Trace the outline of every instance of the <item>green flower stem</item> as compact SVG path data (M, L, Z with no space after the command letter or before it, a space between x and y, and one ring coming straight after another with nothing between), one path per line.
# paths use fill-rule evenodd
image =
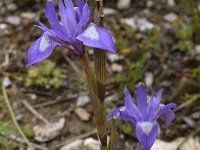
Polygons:
M22 131L18 123L17 122L15 115L11 106L7 95L6 90L2 82L2 91L4 99L9 111L12 118L12 120L14 123L14 124L16 127L18 131L23 138L28 147L32 150L34 150L33 146L31 144L26 137Z

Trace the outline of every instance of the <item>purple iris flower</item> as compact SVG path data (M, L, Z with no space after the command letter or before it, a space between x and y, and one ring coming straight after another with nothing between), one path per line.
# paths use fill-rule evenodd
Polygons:
M143 85L139 85L136 95L137 103L137 107L134 103L132 97L129 92L127 88L126 87L124 91L125 95L125 106L120 107L113 110L110 115L108 119L109 123L113 117L115 119L120 118L126 121L130 121L135 127L135 130L136 136L139 141L143 147L144 150L150 150L158 135L158 123L157 121L159 117L164 117L165 123L167 127L169 126L172 121L175 117L174 113L171 109L176 107L176 104L172 103L165 105L160 103L162 94L162 88L156 95L155 97L152 93L152 95L149 101L148 102L147 93Z
M35 41L29 49L28 54L28 61L27 68L33 64L41 61L49 57L53 50L55 46L59 45L63 47L68 48L68 43L70 43L73 48L74 53L80 56L84 54L84 45L92 47L106 50L112 53L116 53L116 51L113 40L111 34L107 30L96 25L92 23L89 24L88 28L84 30L85 27L90 17L90 12L88 4L83 1L85 0L77 0L78 7L74 7L72 0L59 0L59 8L60 16L61 20L59 21L57 13L56 13L54 4L52 0L49 0L46 5L45 15L52 28L51 30L44 25L40 21L38 27L42 29L44 32L40 38Z

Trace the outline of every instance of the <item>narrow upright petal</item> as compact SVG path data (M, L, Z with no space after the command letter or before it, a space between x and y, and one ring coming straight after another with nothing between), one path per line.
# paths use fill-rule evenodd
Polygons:
M136 129L136 136L139 141L143 147L144 150L150 150L156 139L158 135L158 125L156 121L154 122L145 121L143 122L137 122Z
M82 13L82 10L84 6L84 1L82 0L77 0L78 2L78 4L79 12Z
M88 4L86 3L82 9L82 13L80 15L80 19L78 23L78 25L76 31L76 35L80 34L85 26L89 20L90 16L90 10Z
M29 49L28 52L28 65L27 63L26 67L30 67L33 64L41 61L47 58L48 57L49 57L57 43L55 42L50 38L49 37L45 32L39 39L35 41Z
M61 20L65 27L69 36L74 36L75 34L75 33L77 26L76 18L74 8L74 4L73 6L72 0L64 0L65 5L64 5L62 0L60 0L59 3L59 7L61 18Z
M84 45L89 46L95 48L103 49L108 51L112 53L116 53L116 51L115 47L114 42L110 33L106 30L105 29L98 26L92 23L91 23L87 29L81 34L77 36L77 39L83 42Z
M143 85L141 84L138 88L136 95L138 109L139 109L143 116L145 116L147 109L147 93Z
M157 110L160 104L163 91L163 89L160 89L157 94L154 101L153 106L154 104L154 109Z
M52 0L51 0L47 2L46 7L45 15L48 20L49 23L53 26L53 25L58 23L58 18L57 14L55 10L55 7Z
M125 87L124 91L125 95L125 106L127 111L129 115L134 117L134 119L135 117L137 121L140 121L142 118L141 114L136 106L133 101L132 97L129 92L127 88Z

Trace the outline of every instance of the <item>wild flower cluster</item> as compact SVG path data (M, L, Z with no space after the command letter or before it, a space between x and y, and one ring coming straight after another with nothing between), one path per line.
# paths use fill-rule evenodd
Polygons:
M59 13L57 14L53 1L49 0L46 5L45 15L52 29L47 28L43 23L39 22L38 27L43 30L43 34L31 46L28 51L28 59L27 68L34 64L43 60L50 56L54 48L58 45L71 50L81 59L88 81L88 86L94 113L94 122L97 128L98 134L103 148L109 147L107 145L106 123L104 104L100 97L98 91L102 92L98 85L101 79L98 79L98 70L102 76L106 72L101 68L95 68L95 72L91 69L89 60L84 49L85 46L96 48L95 51L107 51L112 53L116 53L115 45L110 32L96 24L90 23L87 27L87 24L90 19L90 11L87 1L85 4L84 0L77 0L78 7L74 7L72 0L59 0ZM125 97L125 105L115 109L111 112L107 122L110 122L114 119L120 118L124 120L132 123L135 128L136 137L142 146L144 150L150 150L158 135L158 121L159 117L163 117L166 125L168 127L174 118L176 114L171 110L177 106L173 103L167 104L168 105L161 104L162 88L155 96L153 93L150 99L147 98L147 93L143 85L139 85L136 95L137 105L134 102L127 88L124 89ZM102 21L102 0L96 2L95 19ZM105 55L96 55L96 59L103 64L103 62Z

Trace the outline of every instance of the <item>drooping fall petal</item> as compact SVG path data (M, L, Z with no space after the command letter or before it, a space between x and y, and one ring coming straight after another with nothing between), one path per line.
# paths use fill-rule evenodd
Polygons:
M50 38L49 37L45 32L39 39L35 41L29 49L28 54L28 60L27 67L30 67L31 65L41 61L45 59L50 56L54 48L57 44L57 43Z
M138 122L136 126L136 136L139 141L141 144L144 150L150 150L156 139L158 135L158 125L156 121L155 122L151 122L146 121L142 122Z
M115 47L114 42L111 35L108 31L103 28L96 25L92 23L91 23L87 29L83 31L83 33L77 36L77 39L83 42L83 44L90 47L97 48L101 49L106 50L112 53L116 53L116 51Z

